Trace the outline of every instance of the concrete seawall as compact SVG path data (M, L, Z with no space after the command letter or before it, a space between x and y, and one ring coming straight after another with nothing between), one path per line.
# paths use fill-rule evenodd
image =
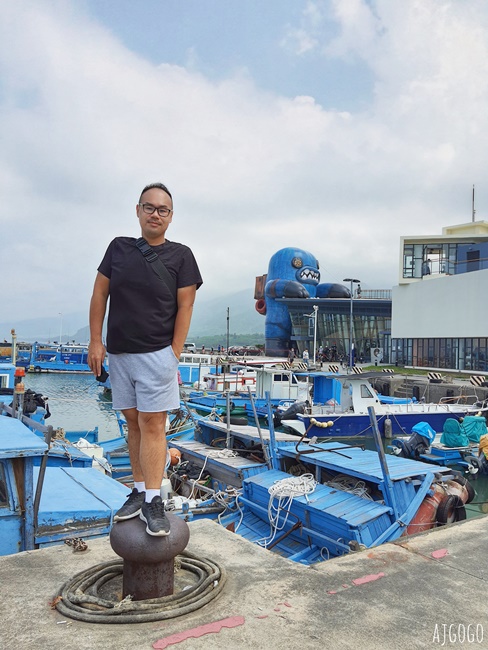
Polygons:
M295 564L255 545L209 521L192 522L189 550L200 556L212 559L227 571L227 581L219 597L191 615L153 623L108 625L71 621L50 607L50 602L61 585L78 572L115 557L107 539L90 542L87 552L75 554L69 546L59 546L0 558L1 607L0 648L7 650L22 648L48 648L52 650L135 650L170 647L207 650L230 649L302 650L328 648L359 650L410 650L414 648L457 647L488 648L488 612L485 601L488 578L488 555L485 550L488 531L488 518L481 518L464 522L309 567ZM210 623L216 631L223 620L231 626L212 634Z

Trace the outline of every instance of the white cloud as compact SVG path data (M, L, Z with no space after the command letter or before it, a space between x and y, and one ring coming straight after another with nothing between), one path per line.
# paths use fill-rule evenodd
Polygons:
M253 286L255 276L266 272L269 259L277 249L293 244L312 251L320 261L323 281L338 280L353 273L362 279L362 288L387 288L396 282L399 237L403 234L438 233L444 225L469 221L471 183L479 183L478 200L488 201L482 175L487 166L487 76L488 10L482 2L455 3L430 0L406 2L334 2L335 15L325 14L327 3L306 3L302 47L320 47L324 56L365 61L375 77L375 100L360 113L327 111L308 95L289 99L256 88L250 72L241 71L223 82L212 82L188 68L165 64L155 66L124 47L115 37L69 3L22 2L0 4L0 134L3 144L0 153L0 253L8 287L15 287L0 320L87 309L95 270L111 237L121 234L137 234L134 206L144 183L160 179L169 185L175 196L175 215L168 237L190 244L197 256L205 281L203 292L218 294ZM332 39L321 32L327 21L338 21L337 36ZM478 218L486 211L479 203Z
M281 42L282 46L292 51L298 55L302 55L313 50L315 50L318 45L319 41L311 36L307 30L290 27L287 30L285 35Z

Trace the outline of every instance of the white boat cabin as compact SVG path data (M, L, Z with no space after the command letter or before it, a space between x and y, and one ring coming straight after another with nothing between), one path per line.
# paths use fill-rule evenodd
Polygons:
M310 400L310 384L307 377L298 376L290 370L279 368L271 368L266 367L256 370L256 397L265 399L267 391L273 399L304 401Z

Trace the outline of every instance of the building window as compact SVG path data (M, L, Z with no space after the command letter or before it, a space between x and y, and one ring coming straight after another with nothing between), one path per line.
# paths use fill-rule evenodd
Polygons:
M449 338L433 339L391 339L392 361L396 363L409 366L472 371L488 371L488 337L468 339L453 339Z
M460 274L488 268L488 242L471 243L433 244L405 244L403 252L403 267L402 272L403 278L420 279L426 276L439 274L446 275Z

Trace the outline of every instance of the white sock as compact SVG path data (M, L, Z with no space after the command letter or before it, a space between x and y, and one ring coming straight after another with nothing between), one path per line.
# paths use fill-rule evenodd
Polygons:
M146 489L145 502L147 503L151 502L154 497L156 496L160 496L160 489Z
M143 492L146 490L145 483L144 481L140 482L134 482L134 488L139 492Z

